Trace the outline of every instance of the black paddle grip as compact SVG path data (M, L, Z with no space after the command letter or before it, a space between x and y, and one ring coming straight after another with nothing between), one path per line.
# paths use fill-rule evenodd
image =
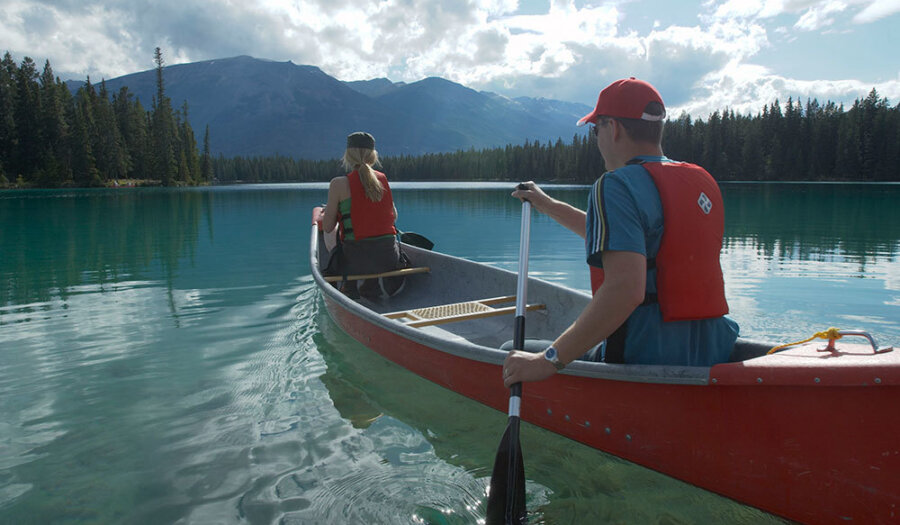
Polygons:
M525 330L525 319L524 315L520 315L515 317L515 328L514 333L513 348L517 350L524 350Z
M525 184L527 183L519 183L516 187L517 190L529 190L529 187ZM527 201L531 202L527 199L523 199L523 201Z

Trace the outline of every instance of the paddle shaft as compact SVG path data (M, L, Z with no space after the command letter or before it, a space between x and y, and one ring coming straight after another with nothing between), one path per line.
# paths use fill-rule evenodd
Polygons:
M524 511L524 494L518 492L524 492L524 479L518 480L518 476L523 475L523 470L519 433L520 411L522 391L522 383L516 383L511 386L508 415L509 419L508 427L510 444L508 461L506 505L505 520L506 524L520 524L519 507ZM523 201L520 236L519 265L517 275L517 289L516 312L514 332L514 349L520 350L524 349L525 331L525 316L527 301L527 288L528 262L530 238L530 228L531 202Z

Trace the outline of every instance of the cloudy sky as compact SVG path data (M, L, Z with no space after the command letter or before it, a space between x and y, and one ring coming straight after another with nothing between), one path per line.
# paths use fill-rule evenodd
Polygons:
M851 103L874 88L894 106L900 101L900 0L591 0L0 0L0 41L17 61L28 55L41 65L48 59L61 79L109 78L153 68L153 48L162 47L167 65L240 55L318 66L341 81L384 77L405 83L436 75L477 89L513 96L544 97L593 104L601 87L616 79L632 75L650 81L660 89L672 117L686 110L698 119L725 107L752 114L777 98L784 102L789 96Z

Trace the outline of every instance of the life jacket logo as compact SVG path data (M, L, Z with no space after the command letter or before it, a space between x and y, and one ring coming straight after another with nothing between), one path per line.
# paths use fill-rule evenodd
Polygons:
M701 192L698 199L697 203L703 212L708 215L711 211L712 207L712 202L705 193Z

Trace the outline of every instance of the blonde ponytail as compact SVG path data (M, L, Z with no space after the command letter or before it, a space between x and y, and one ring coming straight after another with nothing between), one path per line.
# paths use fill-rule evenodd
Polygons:
M372 166L376 165L380 165L376 150L364 148L351 148L346 148L342 161L344 168L358 171L360 180L364 189L367 198L374 202L380 201L384 193L384 189L375 174Z

